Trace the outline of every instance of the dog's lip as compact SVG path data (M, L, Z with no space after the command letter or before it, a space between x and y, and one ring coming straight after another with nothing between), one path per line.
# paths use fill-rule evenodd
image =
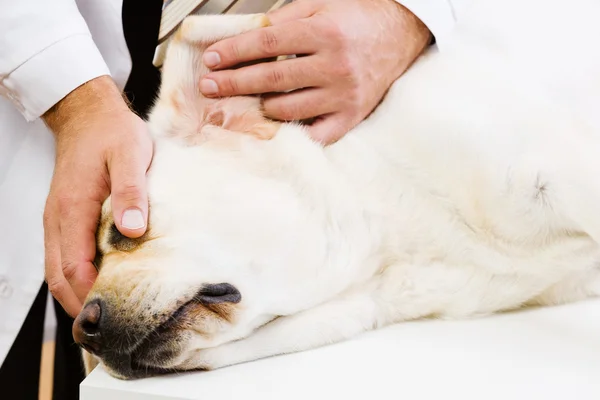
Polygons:
M146 343L147 345L153 338L160 337L161 333L171 330L180 322L179 317L183 315L192 308L197 306L198 302L195 295L193 298L183 303L176 309L162 322L146 334L130 352L132 359L136 358L135 355L140 353Z
M178 318L182 315L189 309L198 304L195 296L187 301L183 303L171 313L167 316L165 320L156 326L149 332L145 335L143 339L139 341L138 345L135 347L134 351L140 347L146 341L151 337L162 331L166 331L170 329L179 322Z

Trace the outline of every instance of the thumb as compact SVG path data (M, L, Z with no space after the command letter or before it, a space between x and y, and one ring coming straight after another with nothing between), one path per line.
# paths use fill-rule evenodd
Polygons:
M132 238L136 238L141 236L146 232L148 216L148 202L146 182L146 165L138 158L132 157L132 154L122 155L113 159L109 168L111 184L111 201L114 221L117 228L123 235Z

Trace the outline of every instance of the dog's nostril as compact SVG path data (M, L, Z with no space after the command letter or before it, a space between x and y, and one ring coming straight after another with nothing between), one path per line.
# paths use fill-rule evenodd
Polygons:
M85 334L90 335L96 334L98 331L98 324L95 322L88 321L84 321L81 326Z
M100 314L101 310L98 304L93 304L88 311L87 318L84 318L81 323L81 328L83 329L84 333L88 335L92 335L98 333L99 327Z
M81 318L81 327L84 331L88 335L97 333L99 329L99 323L101 315L101 309L98 303L94 302L86 305L80 314Z
M101 350L101 331L100 322L102 311L100 304L97 302L87 303L74 322L72 331L75 342L86 349L90 353L98 354Z

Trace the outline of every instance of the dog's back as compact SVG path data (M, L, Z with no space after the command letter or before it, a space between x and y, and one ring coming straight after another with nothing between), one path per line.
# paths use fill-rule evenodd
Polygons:
M350 133L347 139L324 152L344 174L353 196L364 199L365 208L372 217L370 229L358 242L373 240L373 232L385 232L380 249L388 261L390 298L398 298L396 317L432 315L462 316L514 308L526 303L554 304L583 298L600 293L597 265L599 261L600 223L596 210L600 195L596 177L600 175L600 163L595 155L600 143L600 132L589 112L566 101L558 87L583 84L579 76L563 77L556 86L548 82L549 72L535 73L556 54L548 43L565 44L564 34L557 30L554 36L544 29L546 41L527 55L526 47L513 44L518 32L525 33L526 19L509 34L493 26L480 38L472 33L479 23L473 19L460 27L453 42L443 54L431 49L393 86L383 102L370 118ZM583 46L564 49L563 65L571 65L589 71L600 66L600 56L579 52ZM579 86L579 98L600 98L600 81L596 74L587 87ZM561 9L557 6L532 1L550 22ZM575 7L600 10L599 5L581 1ZM493 2L479 5L496 12ZM568 18L575 19L579 13L569 13ZM575 21L564 21L569 26L576 26ZM338 193L340 182L332 185Z

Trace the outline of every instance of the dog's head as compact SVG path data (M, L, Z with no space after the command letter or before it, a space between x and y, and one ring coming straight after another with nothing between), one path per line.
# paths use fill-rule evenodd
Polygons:
M248 336L257 328L279 316L293 313L318 301L320 295L311 290L313 266L323 264L325 251L322 239L314 234L320 230L315 219L310 218L309 211L290 187L273 181L269 174L263 176L242 169L253 166L241 158L235 164L226 159L233 154L214 152L215 158L175 145L170 154L166 148L157 146L157 160L148 176L150 207L148 231L138 239L126 238L116 229L109 200L105 203L98 235L98 277L74 326L75 336L85 349L99 357L112 374L125 378L200 367L194 363L194 352Z
M161 90L148 122L155 141L155 154L148 174L149 220L147 232L141 238L131 239L120 234L113 221L110 198L104 204L98 232L97 279L73 328L76 341L99 358L113 375L125 379L163 372L199 368L194 362L194 352L248 336L254 330L280 315L291 314L319 303L331 290L318 284L318 268L330 260L331 243L326 240L323 222L329 219L317 205L321 195L318 188L303 185L304 176L292 174L295 154L314 155L314 160L300 160L311 179L326 172L320 169L322 149L305 135L302 127L290 124L280 125L263 117L258 98L246 97L212 100L204 98L197 89L200 76L207 72L201 66L202 50L218 39L265 25L264 16L229 16L188 17L170 44L164 65ZM277 139L285 131L286 140Z

